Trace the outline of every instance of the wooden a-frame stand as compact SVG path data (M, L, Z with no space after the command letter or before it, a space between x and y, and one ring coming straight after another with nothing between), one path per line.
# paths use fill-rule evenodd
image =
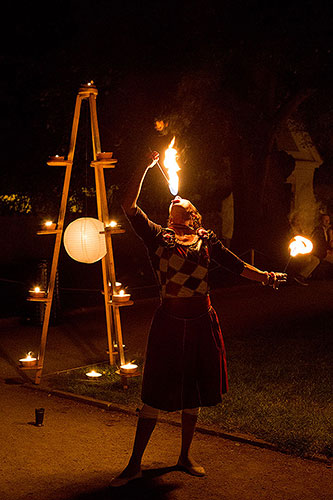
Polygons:
M68 195L79 122L82 100L89 100L92 139L93 159L90 166L94 168L95 174L96 194L98 218L104 225L107 252L102 261L102 270L107 333L109 360L111 365L115 364L117 355L122 366L125 362L119 307L123 305L132 305L132 301L121 303L113 303L111 299L116 290L116 279L112 243L112 234L123 233L123 229L109 227L110 224L105 184L104 168L113 168L118 161L112 158L104 159L108 155L101 154L101 148L97 116L96 101L98 91L92 81L79 89L76 101L68 155L67 159L54 157L47 164L51 166L62 166L66 168L60 208L56 229L39 231L39 235L55 234L55 242L48 289L45 298L37 298L29 297L29 301L36 301L45 303L45 309L42 328L40 347L36 366L25 368L36 370L35 379L35 384L39 384L41 379L43 369L51 310L55 286L58 263L64 226ZM116 338L117 350L114 349L113 338Z

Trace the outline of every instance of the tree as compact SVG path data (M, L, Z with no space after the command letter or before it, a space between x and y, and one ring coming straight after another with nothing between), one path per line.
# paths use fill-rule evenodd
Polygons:
M327 92L331 83L330 63L331 59L328 11L318 9L309 1L303 5L303 10L291 3L287 12L269 7L271 16L261 16L257 23L249 27L242 39L227 42L215 37L215 44L211 44L204 57L199 59L206 62L183 77L178 87L178 97L173 114L164 120L169 124L170 134L179 134L189 157L196 150L191 161L207 168L213 177L215 172L224 172L225 166L229 164L235 201L235 230L233 243L239 249L263 247L265 238L271 242L271 248L276 235L277 226L287 231L288 223L285 209L283 222L276 218L277 213L280 218L284 211L272 204L272 178L279 179L281 186L290 172L290 160L276 152L276 133L286 120L293 115L313 94ZM223 174L219 193L227 192L230 188ZM201 173L198 177L200 184Z

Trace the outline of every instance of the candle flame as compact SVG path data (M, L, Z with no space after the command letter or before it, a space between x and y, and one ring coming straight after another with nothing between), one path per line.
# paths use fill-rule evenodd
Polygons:
M46 221L45 224L45 226L50 227L51 226L53 222L51 221Z
M178 192L179 178L177 173L180 169L180 168L177 162L177 150L174 148L175 138L174 136L166 151L165 152L164 165L168 172L169 180L169 188L171 193L175 196Z
M117 226L117 222L113 220L111 222L110 220L109 226L113 228Z
M86 376L94 378L92 377L100 377L102 374L98 372L97 372L94 370L91 371L87 373L86 372Z
M123 289L119 291L119 295L121 295L121 296L125 295L125 289L124 291Z
M36 361L36 359L37 358L33 357L33 352L31 351L29 351L25 358L20 359L21 362Z
M311 241L303 236L297 235L291 241L289 247L290 251L290 255L293 257L297 256L299 254L307 254L311 252L313 248L313 245Z
M41 290L39 286L37 286L34 288L34 292L36 293L39 293Z
M127 369L133 369L138 367L138 365L134 364L131 362L128 363L124 365L121 365L121 368L126 370Z

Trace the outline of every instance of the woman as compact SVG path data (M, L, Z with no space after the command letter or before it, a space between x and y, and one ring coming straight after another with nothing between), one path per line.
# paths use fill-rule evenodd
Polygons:
M136 204L145 175L158 161L159 155L154 151L150 165L137 169L128 188L123 204L123 208L136 232L144 241L160 288L161 304L154 316L148 339L142 387L143 406L139 415L135 440L131 457L125 470L112 482L113 486L121 486L133 479L141 477L141 460L156 423L159 410L173 411L182 410L182 441L180 455L177 465L187 473L197 476L205 475L205 469L196 463L189 454L200 406L217 405L228 388L225 348L217 316L209 301L208 268L212 258L228 269L249 279L268 285L273 285L286 280L286 274L263 272L244 262L223 246L212 231L201 228L201 216L191 202L178 196L170 203L168 227L164 228L152 222Z

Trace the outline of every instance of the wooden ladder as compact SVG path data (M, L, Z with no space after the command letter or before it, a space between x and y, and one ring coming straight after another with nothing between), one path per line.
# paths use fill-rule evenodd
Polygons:
M29 297L28 301L43 302L45 306L40 345L36 366L23 368L36 370L34 384L40 384L43 370L50 317L55 287L59 256L64 228L64 224L74 155L78 129L82 100L88 100L89 104L92 140L93 160L90 165L94 168L98 219L103 222L107 253L102 260L102 268L105 310L109 359L110 365L115 365L117 355L122 366L125 362L119 306L132 305L132 301L121 303L113 303L111 299L116 290L116 281L115 266L112 243L112 235L125 232L122 228L109 226L110 222L107 201L104 172L104 168L113 168L118 161L112 158L104 159L105 154L101 154L101 148L96 106L97 89L92 81L80 87L76 100L68 155L66 159L62 157L53 157L46 163L51 166L64 166L66 170L58 219L55 229L40 231L36 234L45 235L55 234L55 241L49 283L45 295L40 297ZM113 338L116 338L117 350L114 349Z

